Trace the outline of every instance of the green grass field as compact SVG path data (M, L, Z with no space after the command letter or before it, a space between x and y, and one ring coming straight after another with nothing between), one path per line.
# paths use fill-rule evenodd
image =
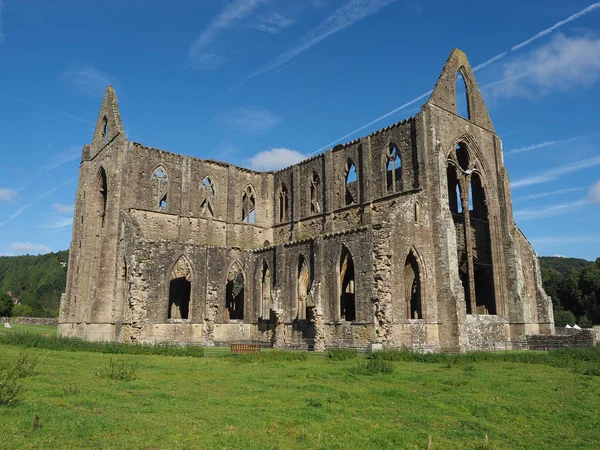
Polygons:
M22 390L18 404L0 407L0 448L79 448L186 449L190 448L263 449L309 448L314 449L427 449L429 435L434 449L599 449L600 443L600 377L575 373L568 368L498 361L460 361L453 363L393 362L394 373L367 376L355 374L352 370L361 360L332 361L321 354L312 354L304 361L256 360L224 356L222 351L208 352L205 358L125 355L32 349L27 353L39 359L34 375L21 379ZM101 377L112 360L137 368L134 381L120 381ZM22 349L13 345L0 345L0 369L17 360Z
M0 334L12 332L25 332L38 334L45 335L47 334L52 336L56 336L57 332L57 326L32 325L14 324L13 323L12 328L5 328L3 324L0 324Z

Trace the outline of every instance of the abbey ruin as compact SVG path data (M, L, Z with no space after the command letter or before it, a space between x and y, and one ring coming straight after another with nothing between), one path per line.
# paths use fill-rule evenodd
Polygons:
M280 347L300 347L318 350L341 346L365 347L370 344L433 351L462 351L487 348L531 334L554 334L552 304L542 288L537 255L514 222L509 180L504 166L501 141L495 131L465 54L454 49L432 93L417 115L284 169L262 173L217 161L178 155L126 140L114 90L107 88L91 144L82 150L66 291L60 305L59 334L93 340L196 343L209 346L237 342L251 342ZM458 73L465 79L468 117L457 114L456 85Z

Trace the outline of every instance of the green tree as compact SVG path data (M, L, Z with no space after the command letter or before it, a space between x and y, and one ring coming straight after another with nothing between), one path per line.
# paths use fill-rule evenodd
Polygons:
M583 313L582 294L581 290L579 288L579 278L580 273L574 268L569 268L562 278L559 288L558 294L560 298L560 303L562 308L572 312L578 316Z
M552 268L550 269L542 269L542 280L544 288L547 294L551 297L554 307L559 307L561 306L559 293L560 289L561 282L563 275L557 270Z
M582 327L591 327L592 325L592 323L585 314L579 318L579 325Z
M576 323L576 319L574 315L571 311L566 311L562 309L554 309L554 315L555 325L562 327L567 325L567 324L572 326Z
M14 306L12 310L12 315L15 317L27 317L31 316L33 311L31 307L28 305L21 303L14 305Z
M13 308L13 303L11 297L6 294L2 293L1 295L0 293L0 316L7 317L11 315L11 312Z

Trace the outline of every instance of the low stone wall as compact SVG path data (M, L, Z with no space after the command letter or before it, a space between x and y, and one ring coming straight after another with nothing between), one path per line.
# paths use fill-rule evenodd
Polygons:
M1 317L0 320L1 323L21 324L32 325L41 325L58 326L58 318L48 318L26 317Z
M547 350L568 347L591 348L597 344L595 333L590 330L576 330L576 333L549 335L536 335L526 336L527 349L532 350Z
M555 334L561 336L571 336L576 335L580 332L590 330L588 329L583 329L560 327L556 326L558 327L555 327Z

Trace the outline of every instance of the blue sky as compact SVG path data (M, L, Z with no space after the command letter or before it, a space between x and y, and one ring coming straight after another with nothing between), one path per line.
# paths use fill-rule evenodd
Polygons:
M72 213L81 147L91 139L104 89L110 83L116 88L127 138L162 149L203 158L213 158L261 170L287 165L342 141L348 141L415 114L427 97L415 100L432 89L450 52L456 46L467 53L503 146L512 188L515 219L540 255L559 255L595 259L600 253L600 4L577 0L513 1L293 0L107 0L99 1L77 0L0 0L0 152L4 164L0 184L0 254L41 253L66 249L70 242Z

